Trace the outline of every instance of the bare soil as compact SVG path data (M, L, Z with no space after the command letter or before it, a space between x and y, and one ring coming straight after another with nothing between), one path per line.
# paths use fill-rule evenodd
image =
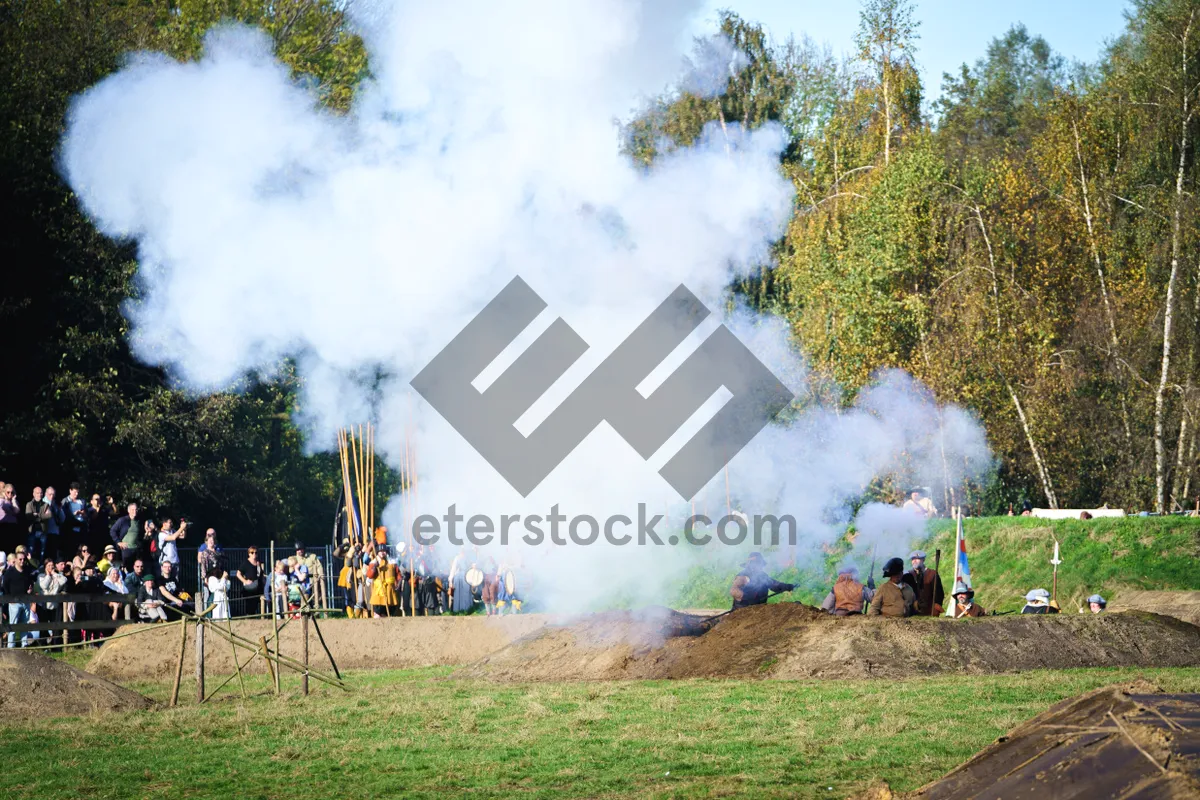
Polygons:
M86 716L97 713L151 708L153 702L137 693L38 652L24 652L19 649L2 649L0 653L0 717L8 720L71 716Z
M318 621L320 631L340 670L399 668L465 664L472 662L545 625L549 619L546 615L529 614L498 617L427 617L353 620L333 619ZM180 631L176 624L122 627L121 632L150 628L154 629L106 642L88 665L88 672L118 681L173 679L179 652ZM207 634L205 638L205 666L207 673L228 674L234 673L233 654L229 641ZM292 620L281 630L282 654L300 659L303 647L301 622ZM231 621L234 634L256 641L273 633L272 620ZM309 632L309 657L313 668L330 672L329 661L311 625ZM195 670L194 625L189 625L184 659L185 671L190 675ZM242 670L254 673L266 672L265 662L256 657ZM240 663L250 659L250 651L238 649Z
M1171 617L1139 612L1094 615L1004 616L968 620L837 617L801 604L782 603L741 609L719 619L707 633L701 619L663 609L633 612L607 612L540 629L456 672L454 676L505 681L731 678L821 679L881 677L891 679L951 672L971 674L1010 672L1033 669L1114 666L1194 666L1200 663L1200 628Z
M963 800L981 797L998 800L1013 798L1194 798L1200 796L1200 694L1168 695L1142 681L1130 686L1101 688L1058 704L1017 728L939 780L906 797L927 800Z
M1200 591L1152 591L1128 590L1121 592L1116 600L1109 605L1107 613L1128 610L1137 610L1172 616L1195 625L1200 625Z

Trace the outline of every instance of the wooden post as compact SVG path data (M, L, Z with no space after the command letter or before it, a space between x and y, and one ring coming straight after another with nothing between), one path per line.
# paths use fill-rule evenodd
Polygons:
M308 669L309 665L309 650L308 641L309 613L304 613L302 620L302 651L305 670L302 675L301 685L302 691L302 695L307 696L309 693Z
M271 659L265 636L260 636L260 645L262 654L267 667L269 677L272 683L276 688L275 690L278 694L278 683L275 677L276 673Z
M177 705L182 675L186 645L187 631L187 623L185 619L181 619L179 623L181 630L181 640L173 687L169 705L174 708Z
M319 625L314 618L312 623L318 639L328 658L336 678L340 681L341 679L340 673L332 655L327 645L324 640L319 628Z
M934 571L937 575L937 584L941 585L940 564L941 550L937 549L935 552L935 564ZM935 616L936 594L936 587L930 599L929 617Z
M195 648L196 652L196 671L197 693L197 704L202 703L205 697L204 682L205 677L204 670L204 625L203 621L197 621L196 626Z
M247 699L247 694L244 680L238 658L237 647L232 637L232 628L231 619L227 618L226 620L230 635L231 654L233 659L233 663L236 671L240 686L241 694L243 700Z
M272 571L271 580L272 602L272 617L274 629L274 640L275 654L277 658L280 652L279 629L280 603L278 594L276 590L274 574L275 557L274 559L275 545L274 540L270 540L270 548ZM273 671L274 694L279 694L281 690L280 671Z

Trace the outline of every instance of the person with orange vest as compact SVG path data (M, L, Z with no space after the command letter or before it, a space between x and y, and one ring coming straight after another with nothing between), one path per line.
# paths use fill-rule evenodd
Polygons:
M867 587L858 582L858 569L850 564L839 569L835 584L820 606L829 613L839 616L859 615L863 613L864 604L870 603L874 595L873 576L869 577Z

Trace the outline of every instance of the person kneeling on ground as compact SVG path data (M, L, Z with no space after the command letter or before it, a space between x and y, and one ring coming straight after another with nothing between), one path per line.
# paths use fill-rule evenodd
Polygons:
M732 609L736 609L765 603L772 592L790 592L796 587L792 584L776 581L765 572L765 561L761 553L755 552L750 554L741 571L735 578L730 594L733 599Z
M1026 604L1022 610L1021 614L1055 614L1059 613L1059 609L1055 603L1050 600L1050 595L1048 591L1039 587L1027 593L1026 598Z
M867 616L907 617L914 615L916 608L916 596L911 587L902 581L904 566L901 558L891 558L883 567L882 576L888 579L877 591L869 607Z
M835 584L822 603L821 607L832 614L840 616L861 615L865 604L869 604L874 596L874 577L869 575L867 587L857 581L858 571L856 567L847 565L840 569Z
M986 615L985 609L973 602L974 590L960 582L955 584L952 595L954 600L953 617L957 619L967 617L981 617Z
M1100 594L1093 594L1087 598L1088 608L1092 614L1101 614L1106 608L1106 600Z

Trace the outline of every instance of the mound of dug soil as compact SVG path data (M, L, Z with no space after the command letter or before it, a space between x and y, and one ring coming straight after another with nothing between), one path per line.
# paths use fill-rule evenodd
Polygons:
M929 619L839 618L805 605L784 603L741 609L720 619L706 634L696 618L670 613L612 612L585 617L570 624L552 624L456 672L455 676L508 681L717 678L896 678L943 673L995 673L1033 669L1105 666L1185 666L1200 663L1200 628L1173 618L1145 613L991 617L972 620Z
M532 614L497 617L433 617L354 620L334 619L318 621L321 632L340 669L373 669L468 664L547 624L548 616ZM106 642L88 666L88 672L116 680L172 679L179 652L179 630L175 624L121 628L123 632L151 626L154 630ZM227 641L211 635L205 635L205 670L219 674L234 673L232 651ZM294 620L281 630L281 654L299 659L302 654L302 626ZM232 621L233 632L256 642L262 635L270 639L274 630L271 620ZM309 643L310 663L317 669L329 670L329 663L311 627ZM194 626L189 625L184 669L194 670ZM263 660L257 657L244 669L251 672L266 672ZM241 660L249 658L249 651L239 650Z
M85 716L95 712L149 709L153 702L139 694L102 678L84 672L63 662L36 652L23 652L18 649L0 649L0 717L7 719L28 719L52 716Z
M1110 612L1133 610L1143 611L1172 616L1195 625L1200 625L1200 591L1138 591L1122 591L1117 599L1109 607Z
M1090 800L1094 798L1200 798L1200 694L1172 695L1160 693L1155 687L1141 683L1126 687L1105 687L1063 702L1018 727L938 781L919 790L909 797L930 800L963 800L986 797L992 800L1033 797Z

